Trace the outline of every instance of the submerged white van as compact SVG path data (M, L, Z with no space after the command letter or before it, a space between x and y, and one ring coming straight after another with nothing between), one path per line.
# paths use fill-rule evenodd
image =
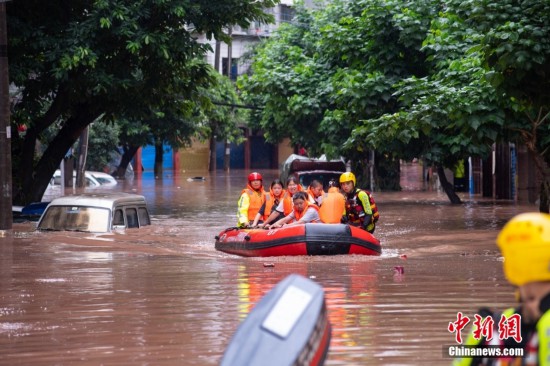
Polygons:
M116 186L117 182L115 178L108 174L103 172L89 171L85 171L85 187ZM56 170L50 181L50 187L61 186L61 170ZM76 181L76 171L73 171L73 183L77 182Z
M88 193L77 195L60 197L53 200L47 207L37 224L37 229L43 231L77 231L97 233L106 233L117 229L138 228L152 224L144 196L134 194L120 193Z

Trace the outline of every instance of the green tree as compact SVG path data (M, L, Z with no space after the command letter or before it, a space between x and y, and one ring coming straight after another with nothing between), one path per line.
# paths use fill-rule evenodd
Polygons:
M540 1L488 3L453 1L447 3L446 9L433 21L429 36L425 39L425 50L434 64L434 72L424 78L409 78L399 83L398 95L403 106L396 114L387 114L375 119L367 120L355 130L351 141L369 140L380 146L391 140L398 140L406 144L416 140L424 143L423 155L441 166L452 166L459 159L471 156L487 156L492 143L500 141L511 141L524 144L530 151L543 182L540 210L548 213L548 173L546 167L549 161L548 149L550 145L548 115L549 107L549 62L550 48L548 38L550 30L549 4Z
M272 7L276 1L215 0L199 2L154 0L150 1L97 0L93 1L76 0L70 2L55 0L46 2L34 0L22 0L15 3L7 3L10 65L10 80L18 89L12 113L14 124L26 124L28 128L24 136L17 135L13 142L13 156L17 156L14 173L14 200L22 204L41 199L51 176L66 152L74 143L84 128L101 116L106 122L123 118L129 121L137 121L151 117L151 111L167 113L176 110L181 98L191 99L197 88L210 82L207 64L195 61L203 56L210 46L196 42L195 34L202 33L209 38L228 40L222 28L234 24L247 28L253 21L270 22L272 17L264 13L264 8ZM44 153L35 160L35 145L43 130L57 122L61 128Z
M266 132L267 138L274 142L286 136L296 143L306 146L309 151L316 155L324 153L330 156L342 155L356 162L355 170L361 174L367 170L367 151L374 145L366 143L344 145L355 128L363 120L397 110L399 103L394 95L396 82L412 75L422 76L427 74L425 56L421 50L422 42L429 27L431 16L437 12L438 3L434 1L404 3L400 1L335 1L321 9L314 11L299 8L296 17L288 27L281 27L279 32L257 50L252 75L240 79L239 84L246 92L247 97L264 107L259 124ZM414 156L411 148L397 150L393 141L381 148L377 157L397 162L395 151Z

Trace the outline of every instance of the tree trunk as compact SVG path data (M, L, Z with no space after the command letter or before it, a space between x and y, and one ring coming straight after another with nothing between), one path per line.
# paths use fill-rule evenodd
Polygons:
M99 113L94 113L88 110L87 105L81 105L79 109L82 112L77 116L69 118L57 135L48 146L36 166L33 178L27 182L23 182L22 188L15 200L16 204L25 205L34 202L40 202L49 182L55 171L63 160L68 150L75 142L85 128L99 116ZM27 162L31 167L32 172L32 163Z
M118 178L123 179L125 178L127 168L131 161L134 157L139 148L139 146L124 146L123 148L123 152L120 163L113 175L114 176Z
M162 176L163 170L163 146L162 142L157 140L155 144L155 155L154 172L154 176L157 178Z
M550 183L546 180L542 182L541 187L539 211L545 213L550 213Z
M461 204L462 202L460 198L456 193L452 184L449 183L445 175L443 166L439 165L437 167L438 177L443 188L449 199L451 203L456 204Z
M76 186L81 188L85 186L85 177L86 165L88 150L88 146L89 126L87 126L81 134L80 139L78 159L78 168L76 178Z
M210 149L209 162L209 171L211 172L215 172L217 168L216 157L216 138L213 134L210 138L210 146L209 151Z

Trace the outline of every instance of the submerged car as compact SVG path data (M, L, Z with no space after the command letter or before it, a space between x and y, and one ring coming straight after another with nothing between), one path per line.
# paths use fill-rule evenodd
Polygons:
M108 174L103 172L89 171L85 171L85 187L105 187L118 185L116 179L112 176ZM61 185L61 170L56 170L53 175L49 185L53 187ZM76 171L73 171L73 184L77 183L76 182Z
M120 229L143 227L152 224L144 196L128 193L84 193L84 194L60 197L52 200L42 215L37 225L37 229L43 231L77 231L97 233L105 233Z
M293 154L288 157L283 166L280 178L284 183L289 176L295 176L303 187L308 187L313 180L318 180L323 184L324 189L328 189L329 183L332 180L339 181L340 175L346 171L346 163L342 160L328 160L324 157L316 158L311 158L294 154Z
M86 175L89 175L88 174L97 180L101 185L102 186L116 186L118 183L116 179L111 175L107 173L103 172L93 171L86 171Z

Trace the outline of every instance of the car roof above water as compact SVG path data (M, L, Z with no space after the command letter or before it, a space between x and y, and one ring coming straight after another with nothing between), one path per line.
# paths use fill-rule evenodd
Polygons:
M50 206L83 206L98 207L112 209L115 205L122 204L145 204L146 202L143 196L136 194L119 192L111 193L105 193L85 193L77 195L59 197L54 199L50 204Z

